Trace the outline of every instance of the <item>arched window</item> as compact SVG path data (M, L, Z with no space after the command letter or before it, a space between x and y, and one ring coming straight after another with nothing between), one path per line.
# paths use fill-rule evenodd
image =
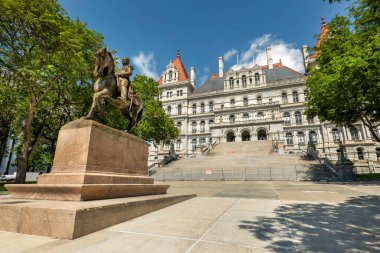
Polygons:
M206 141L204 137L202 137L199 139L200 145L204 146L202 145L204 145Z
M255 79L255 84L259 84L260 82L260 74L259 73L255 73L254 77Z
M359 134L357 128L353 127L351 128L350 129L350 133L353 141L354 140L359 140Z
M191 144L192 142L192 150L195 151L197 143L197 139L193 138L195 139L192 139Z
M264 118L264 113L263 112L259 112L257 113L257 117L259 120L263 120Z
M243 113L243 121L248 121L249 119L249 114L247 113Z
M168 106L167 109L167 113L170 117L171 113L171 108L172 110L171 106Z
M308 89L305 89L304 92L304 100L307 101L308 101L308 97L309 93Z
M310 130L309 135L311 138L311 139L315 145L317 142L317 135L315 131L311 131Z
M300 132L297 133L298 144L305 144L305 138L304 133L300 131Z
M290 116L289 112L284 112L283 116L284 118L284 124L286 125L290 125Z
M212 101L210 101L209 104L209 112L213 112L213 105L214 105Z
M252 84L252 78L249 78L249 84Z
M286 140L286 144L289 145L293 145L293 134L289 132L287 132L285 136Z
M288 103L288 98L286 93L282 93L282 103L284 104Z
M364 153L362 148L357 148L358 159L360 160L364 160Z
M182 143L181 139L177 139L176 144L176 150L180 150L181 148L181 143Z
M340 140L340 134L338 129L334 128L333 130L332 128L332 133L333 141L335 142L339 142Z
M262 104L262 97L261 96L257 96L257 104Z
M168 81L172 81L172 79L173 73L171 69L169 72L169 77Z
M295 120L296 124L302 124L302 115L300 111L296 111L295 114Z
M182 106L180 103L177 108L178 112L178 115L181 115L182 113Z
M179 131L180 133L182 128L182 123L181 122L177 122L177 127Z
M214 120L211 119L211 121L210 119L208 123L210 124L214 124Z
M235 116L234 115L230 115L229 118L231 124L234 124L235 122Z
M192 123L192 133L196 133L197 124L194 120Z
M298 93L299 92L295 91L292 93L293 97L293 101L294 103L298 103L299 102Z
M204 113L205 111L205 107L204 103L201 103L201 113Z
M235 99L231 99L230 102L230 107L235 107Z
M200 130L201 132L205 132L205 121L201 121L200 124Z
M245 97L243 99L243 104L244 106L248 106L248 99L249 98Z
M192 110L193 114L196 114L197 108L196 104L193 104L192 106Z
M245 87L247 86L247 78L244 74L242 77L242 86Z
M233 77L230 77L229 80L230 89L233 89L234 87L234 81Z

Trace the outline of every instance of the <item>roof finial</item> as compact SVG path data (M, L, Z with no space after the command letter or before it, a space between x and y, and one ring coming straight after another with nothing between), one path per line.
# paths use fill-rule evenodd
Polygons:
M180 49L178 47L177 52L177 57L180 57Z
M324 26L326 24L324 16L321 17L322 22L322 26Z

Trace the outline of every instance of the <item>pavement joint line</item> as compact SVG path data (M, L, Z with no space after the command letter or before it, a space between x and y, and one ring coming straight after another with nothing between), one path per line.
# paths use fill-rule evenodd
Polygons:
M240 199L236 199L226 211L222 214L208 230L191 246L190 247L185 253L189 253L204 237L220 222L226 215L234 206L238 201Z
M369 194L363 191L352 188L348 186L342 185L337 185L343 188L349 189L355 191L366 194Z
M293 234L290 228L288 221L284 212L283 205L283 203L277 190L276 186L274 182L272 182L273 185L278 198L278 200L280 203L281 213L285 220L287 228L288 228L291 238L293 244L295 249L296 253L298 253L298 249L296 245L295 240L293 236Z
M201 240L201 242L211 243L223 245L230 245L242 247L247 248L262 249L265 247L259 246L248 245L242 244L231 242L224 242L209 240ZM291 249L291 247L281 247L284 249Z
M114 232L127 234L138 235L147 236L163 238L174 239L187 240L191 241L195 241L198 239L192 238L183 237L171 236L163 235L147 233L134 232L130 231L122 231L112 230L113 233ZM110 231L112 231L111 230L107 230Z

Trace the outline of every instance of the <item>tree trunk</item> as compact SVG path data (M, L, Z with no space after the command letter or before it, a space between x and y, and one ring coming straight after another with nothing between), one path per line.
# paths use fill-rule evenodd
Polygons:
M32 121L34 116L34 112L36 104L36 101L33 95L32 97L29 106L27 116L25 120L23 135L24 135L23 142L20 155L19 156L17 160L18 169L15 181L18 185L19 184L25 183L27 168L28 168L29 148L32 133L31 132L32 128L31 130Z
M373 138L379 143L380 143L380 137L377 135L376 130L373 126L371 122L365 118L362 118L361 120L365 126L367 126Z

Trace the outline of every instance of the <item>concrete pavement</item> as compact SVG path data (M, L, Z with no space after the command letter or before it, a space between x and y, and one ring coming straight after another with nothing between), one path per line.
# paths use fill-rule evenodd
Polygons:
M169 190L173 193L197 193L198 197L74 240L62 240L4 232L0 232L0 252L154 252L184 252L188 253L201 252L316 252L326 253L353 252L380 252L380 218L378 210L380 210L380 184L375 183L369 184L354 183L350 184L322 184L307 182L201 182L169 182L173 185Z

